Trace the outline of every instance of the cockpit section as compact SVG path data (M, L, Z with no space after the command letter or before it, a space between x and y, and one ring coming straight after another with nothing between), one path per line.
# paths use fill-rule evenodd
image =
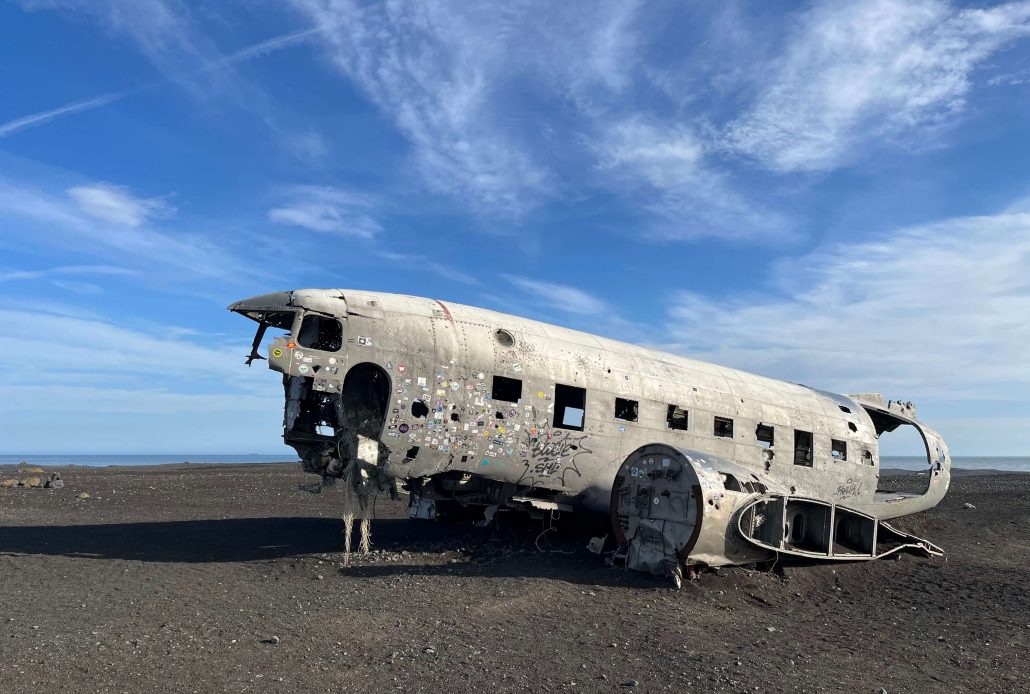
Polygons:
M269 368L282 373L285 399L283 430L284 441L296 450L308 471L328 476L340 476L357 454L359 436L379 441L385 426L390 394L390 378L381 367L370 363L349 364L345 346L347 338L346 301L343 296L309 295L304 292L275 292L234 303L228 308L258 323L247 365L258 359L269 359ZM262 344L269 328L282 331L262 351Z
M342 350L346 340L346 299L341 295L333 297L331 303L323 296L310 296L303 292L290 291L265 294L231 304L228 309L255 321L258 325L246 364L251 365L254 360L264 360L261 345L269 328L281 330L285 333L274 340L267 350L271 354L270 368L288 374L312 377L325 366L337 367L325 370L327 375L338 375L338 360L334 355ZM320 356L327 357L327 364L321 364ZM311 352L293 352L302 348Z

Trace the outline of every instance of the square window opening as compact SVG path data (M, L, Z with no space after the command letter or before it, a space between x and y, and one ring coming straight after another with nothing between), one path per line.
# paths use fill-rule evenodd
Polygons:
M713 432L716 437L733 438L733 419L716 416L714 419L714 430Z
M497 375L493 375L491 398L497 400L514 403L520 402L522 389L522 380Z
M343 329L339 320L331 317L314 314L306 314L303 319L297 340L302 347L323 351L337 352L341 348L343 339Z
M615 398L615 418L626 421L634 422L638 421L638 412L639 408L638 401L619 398Z
M555 402L553 427L580 431L584 430L586 389L560 384L555 384Z
M668 428L676 430L688 430L689 417L687 409L671 404L667 408L667 424Z
M794 435L794 464L809 467L813 467L812 450L813 434L810 432L795 430Z
M774 444L774 426L760 423L756 429L756 438L759 445L765 448L771 448Z
M845 461L847 460L847 445L846 441L831 439L831 454L834 460Z

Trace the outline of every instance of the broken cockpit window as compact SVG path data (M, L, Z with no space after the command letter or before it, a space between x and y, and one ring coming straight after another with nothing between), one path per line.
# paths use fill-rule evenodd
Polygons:
M246 311L241 314L251 319L257 321L259 325L253 340L251 351L245 363L250 366L254 360L263 360L266 358L260 354L259 349L266 332L269 327L285 331L287 333L291 332L297 314L292 311Z
M846 441L831 439L831 455L834 460L845 461L847 460L847 445Z
M584 430L585 410L585 401L586 393L585 389L561 384L555 384L555 401L553 427L580 431Z
M309 313L304 316L298 336L298 343L305 348L335 352L341 348L343 340L343 329L340 321L332 317Z
M255 312L246 312L245 315L267 326L289 332L292 330L293 325L296 315L294 311L273 311Z

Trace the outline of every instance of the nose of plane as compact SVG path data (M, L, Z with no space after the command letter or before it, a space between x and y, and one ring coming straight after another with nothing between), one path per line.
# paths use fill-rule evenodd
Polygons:
M241 313L252 311L280 310L293 306L292 292L284 291L280 291L255 296L232 303L227 308L228 310Z

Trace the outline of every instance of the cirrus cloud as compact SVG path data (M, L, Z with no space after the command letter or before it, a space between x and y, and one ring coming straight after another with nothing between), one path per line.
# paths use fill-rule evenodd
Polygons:
M766 166L782 172L831 170L852 162L864 143L911 138L922 143L927 132L945 124L965 108L975 72L992 56L1012 42L1030 35L1030 2L1012 2L988 8L957 9L942 0L873 0L864 2L818 4L802 14L788 34L784 53L757 71L761 82L755 102L727 127L723 145L728 151L753 157Z

